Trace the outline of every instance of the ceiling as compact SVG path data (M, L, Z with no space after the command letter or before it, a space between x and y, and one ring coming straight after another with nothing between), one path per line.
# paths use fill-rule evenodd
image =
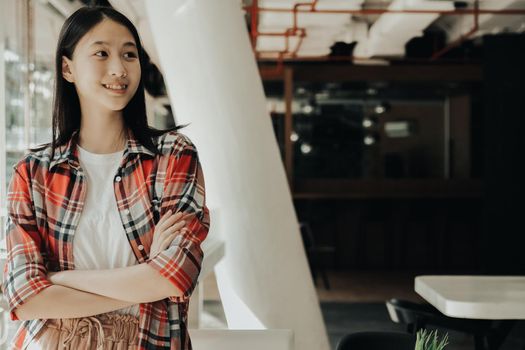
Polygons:
M258 35L256 42L256 49L259 59L277 59L280 55L286 59L321 58L331 54L335 43L351 45L353 58L366 62L380 61L403 58L406 54L405 47L409 41L429 31L443 33L444 39L443 46L455 42L465 34L469 34L469 39L488 33L514 32L525 33L525 13L509 15L485 13L477 15L477 29L473 30L475 21L474 8L475 0L460 1L438 0L317 0L314 12L311 6L300 6L296 16L296 28L295 35L290 31L294 26L294 4L314 1L272 0L259 0L255 2L260 10L256 13L250 8L255 0L237 0L240 6L246 9L247 29L251 30L252 18L256 14ZM158 64L158 58L149 27L149 21L143 0L108 0L111 4L131 19L139 29L145 47L153 62ZM83 4L78 0L40 0L40 4L47 8L48 16L36 20L56 29L49 16L66 16ZM525 0L479 0L479 10L525 10ZM462 15L439 14L434 11L454 11L457 7L470 12ZM376 13L381 10L398 11L394 13ZM292 34L287 39L284 34L287 30ZM334 13L334 11L347 11L347 13Z
M422 36L425 30L441 31L446 39L444 44L453 42L473 29L475 18L473 13L475 1L416 0L318 0L315 7L303 5L297 8L303 12L296 12L297 28L304 28L304 36L299 46L300 35L289 36L287 49L285 36L261 35L257 37L257 51L261 53L259 57L277 57L279 52L288 52L285 56L302 58L329 55L335 42L350 44L354 43L353 54L357 59L384 58L399 58L405 56L405 45L413 38ZM288 28L293 28L294 19L293 6L304 1L282 0L257 0L258 8L269 9L288 10L288 12L259 11L258 20L258 33L284 33ZM488 33L511 32L525 32L525 12L518 15L487 14L478 15L478 29L469 36L473 38ZM525 10L525 0L479 0L479 10L505 10L518 9ZM455 11L456 7L471 12L464 15L456 15L433 13L431 11ZM252 6L254 0L245 0L245 6ZM372 13L380 9L398 12ZM344 10L348 13L335 13L330 10ZM412 13L400 13L405 10Z

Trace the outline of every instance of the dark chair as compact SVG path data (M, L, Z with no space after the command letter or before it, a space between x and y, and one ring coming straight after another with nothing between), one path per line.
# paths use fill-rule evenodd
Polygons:
M492 322L488 320L483 320L465 319L449 317L443 314L438 310L429 304L421 304L399 299L391 299L386 302L386 306L390 316L391 320L397 323L406 325L407 331L413 335L419 330L428 326L438 327L463 332L474 336L475 349L478 350L489 348L493 348L495 342L494 337L499 338L498 331L492 327Z
M299 223L299 224L303 242L307 255L313 279L315 285L317 277L317 270L319 270L326 289L330 289L330 286L328 278L324 268L320 263L319 258L321 253L334 253L334 247L324 246L318 246L315 241L312 231L308 222L303 221Z
M345 335L337 344L336 350L413 350L415 347L415 336L406 333L394 332L358 332Z
M429 304L421 304L399 299L391 299L385 302L391 320L396 323L406 325L408 333L414 334L419 330L425 327L430 322L437 320L443 316L436 308Z

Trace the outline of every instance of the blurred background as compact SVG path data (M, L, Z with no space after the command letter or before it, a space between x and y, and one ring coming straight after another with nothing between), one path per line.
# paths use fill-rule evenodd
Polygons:
M371 329L404 330L403 326L392 322L383 303L393 297L415 302L424 301L414 290L414 276L422 274L471 274L525 275L525 226L522 219L523 177L525 74L525 0L322 0L303 3L289 0L238 0L262 82L267 108L300 227L301 235L332 349L345 332ZM5 198L13 164L23 157L28 147L50 141L55 47L62 22L76 9L96 2L75 0L1 0L0 125L0 208L1 228L5 225ZM114 0L95 3L114 7L128 16L139 29L149 61L145 72L148 118L151 125L162 129L180 123L168 96L157 51L154 46L143 0ZM205 280L204 298L206 327L225 327L225 320L213 272ZM474 344L469 334L451 331L451 349L474 349ZM524 344L521 320L500 348L517 349ZM224 51L229 49L229 38L219 38Z

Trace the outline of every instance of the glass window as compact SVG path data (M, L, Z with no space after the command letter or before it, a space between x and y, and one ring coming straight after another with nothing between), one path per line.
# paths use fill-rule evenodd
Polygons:
M54 75L54 50L58 36L58 32L64 19L40 2L24 0L2 0L1 43L2 67L0 71L0 91L3 95L0 117L0 131L3 139L0 143L2 155L0 169L1 198L0 203L2 220L1 225L2 229L0 240L4 238L4 226L7 189L12 173L12 166L24 156L28 148L51 140L52 103L52 95Z
M468 125L469 116L467 112L458 115L458 103L468 111L469 99L456 96L469 96L470 85L450 87L434 83L412 85L393 83L378 84L367 82L319 82L295 81L292 105L293 129L290 138L293 143L293 179L351 179L374 180L397 179L446 179L456 177L468 177L468 164L464 165L465 170L460 169L461 158L469 162L469 129L459 130L457 125ZM276 137L282 152L284 145L284 103L281 82L267 81L264 85ZM455 153L461 152L466 153L462 158Z

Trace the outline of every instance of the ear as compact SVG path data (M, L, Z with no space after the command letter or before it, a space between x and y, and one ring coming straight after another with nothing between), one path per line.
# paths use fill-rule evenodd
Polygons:
M62 56L62 75L64 79L71 83L75 82L74 81L74 77L73 74L71 70L72 61L65 56Z

